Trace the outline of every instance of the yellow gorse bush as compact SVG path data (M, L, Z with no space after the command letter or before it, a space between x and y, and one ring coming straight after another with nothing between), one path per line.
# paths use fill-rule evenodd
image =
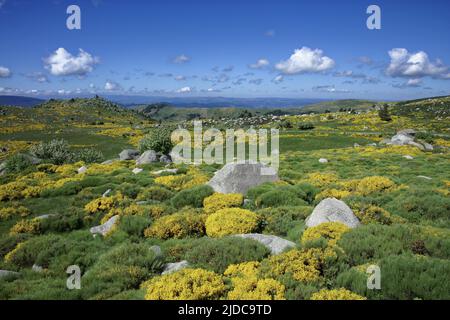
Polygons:
M265 262L270 270L265 270L270 276L275 277L284 275L288 273L292 274L293 279L303 282L309 282L316 281L320 279L322 261L323 259L323 251L319 249L304 249L300 250L293 250L268 258Z
M370 176L372 177L367 177L362 179L358 184L356 189L357 193L358 193L364 196L370 195L371 193L387 191L395 186L395 183L388 178L380 176Z
M322 187L337 182L339 178L338 177L335 173L329 173L315 172L310 174L309 173L307 181L313 185L317 187Z
M221 275L219 275L211 271L200 269L183 269L183 270L173 273L156 277L142 284L141 287L145 288L147 291L145 298L147 300L197 300L218 299L225 293L226 288Z
M260 279L258 269L261 263L254 261L231 265L225 270L224 275L230 277L233 288L232 290L228 292L227 298L231 300L283 300L284 298L285 287L279 282L277 280L268 278L264 279Z
M301 240L302 244L304 244L310 241L318 240L323 237L327 242L328 246L332 247L336 245L338 241L344 233L350 231L349 227L341 223L337 222L326 222L328 223L323 223L314 227L311 227L305 230L302 236Z
M204 211L207 213L213 213L221 209L235 207L240 207L243 202L243 194L224 194L216 193L208 197L203 200Z
M205 215L191 212L181 212L159 218L149 227L144 232L145 237L149 237L162 239L177 238L181 238L189 236L202 236L205 232Z
M29 215L31 213L30 212L26 207L22 206L19 206L15 207L9 207L0 209L0 220L4 220L8 219L12 217L17 217L17 216L21 217L25 217Z
M155 183L159 184L176 191L182 190L205 184L209 181L209 178L198 170L197 168L190 168L186 174L172 175L163 176L155 178Z
M318 292L312 294L311 299L312 300L366 300L366 298L350 291L344 288L339 288L341 289L333 289L331 290L327 289L323 289Z
M317 200L321 200L327 198L332 198L341 199L347 197L351 195L351 192L344 190L331 189L327 189L323 191L316 195L315 199Z
M103 212L108 211L117 206L121 204L121 203L125 198L121 193L117 193L116 195L108 197L101 197L93 200L86 204L84 208L88 213L92 213Z
M257 214L251 211L239 208L225 208L227 209L222 209L210 215L206 220L206 232L209 237L220 237L228 235L250 233L256 231L259 225L260 220Z
M30 234L38 234L40 230L40 220L35 218L36 219L26 220L21 220L18 222L11 228L9 233L12 235L21 234L25 234L23 233Z

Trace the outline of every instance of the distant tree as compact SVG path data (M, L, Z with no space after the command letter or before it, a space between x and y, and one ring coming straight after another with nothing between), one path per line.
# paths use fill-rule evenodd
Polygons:
M388 122L392 121L389 110L389 106L386 104L384 104L380 109L378 112L378 114L381 120L384 121Z

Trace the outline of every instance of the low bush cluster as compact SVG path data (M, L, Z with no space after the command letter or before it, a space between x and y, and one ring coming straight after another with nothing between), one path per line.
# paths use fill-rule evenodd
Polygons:
M190 236L196 237L205 235L205 215L190 211L185 211L162 217L156 220L149 228L145 229L144 234L146 237L163 239L176 238L182 238Z
M205 223L207 235L211 237L220 237L235 234L242 234L251 233L257 231L260 226L260 219L257 214L246 209L234 208L227 208L218 211L208 216Z
M204 212L210 214L225 208L240 207L243 203L243 194L224 194L216 193L206 198L203 201Z

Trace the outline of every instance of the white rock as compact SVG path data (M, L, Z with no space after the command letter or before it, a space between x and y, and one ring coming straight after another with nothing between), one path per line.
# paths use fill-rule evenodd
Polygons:
M213 188L215 192L227 194L232 193L237 193L244 194L251 188L266 182L274 182L279 180L276 170L261 163L252 161L240 161L242 162L230 163L223 166L223 168L216 172L212 179L207 183Z
M35 264L33 264L32 269L32 271L38 272L42 272L43 271L43 267Z
M312 227L328 222L340 222L346 225L351 228L359 227L360 223L358 219L354 214L352 210L343 201L333 198L326 198L319 203L314 209L310 216L305 220L307 227Z
M188 267L189 265L188 261L184 260L176 263L170 263L166 264L162 273L163 275L165 274L169 274L183 269Z
M102 196L104 198L108 196L111 192L113 190L109 189L105 191Z
M135 174L137 174L143 171L143 169L139 168L135 168L131 171Z
M80 167L77 171L79 175L80 174L86 173L88 168L85 166Z
M136 161L136 164L139 165L146 164L150 164L156 162L158 162L158 157L155 151L151 150L147 150L149 151L145 151Z
M111 217L108 221L101 225L94 227L90 228L90 232L94 235L96 234L100 234L104 236L111 230L118 219L119 217L119 215L114 215L116 216Z
M121 161L126 160L133 160L138 158L139 156L139 152L138 150L130 149L125 149L119 154L119 158Z
M410 160L413 160L414 158L412 156L408 155L404 155L403 158Z
M176 169L165 169L152 172L152 174L157 175L159 175L163 173L171 173L176 174L178 171L178 169L174 168Z
M419 178L428 180L432 180L432 178L430 177L425 176L421 175L418 175L420 176L416 176Z
M319 161L319 163L328 163L328 159L322 158L320 158Z
M255 234L239 234L234 236L248 239L252 239L259 242L264 245L271 250L271 255L276 255L282 253L285 249L295 247L295 243L290 241L273 235Z

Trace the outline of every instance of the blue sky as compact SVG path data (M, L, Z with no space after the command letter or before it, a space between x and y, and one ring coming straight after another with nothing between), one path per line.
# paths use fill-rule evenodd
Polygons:
M450 18L450 2L446 0L420 1L416 0L374 1L357 0L325 1L282 1L251 0L203 1L86 0L80 1L46 0L0 0L0 94L55 95L69 96L89 93L176 96L282 97L339 99L346 98L403 99L450 94ZM73 3L81 8L81 30L68 30L66 26L66 9ZM376 3L381 9L381 30L370 30L366 27L367 7Z

